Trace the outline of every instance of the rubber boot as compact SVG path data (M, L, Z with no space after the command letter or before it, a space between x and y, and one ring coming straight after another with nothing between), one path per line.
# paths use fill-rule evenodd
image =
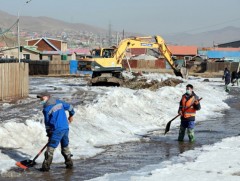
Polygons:
M71 160L72 155L69 149L69 147L65 147L63 148L62 148L61 152L65 160L65 164L67 169L72 169L73 165L72 158Z
M225 86L225 91L228 92L230 92L230 89L228 85Z
M41 171L45 171L43 172L48 171L50 170L50 166L52 162L53 158L53 154L55 149L51 147L47 147L47 149L45 153L44 152L45 158L42 165Z
M194 129L190 129L190 127L187 132L188 133L189 141L190 142L194 142L195 139L194 134Z
M180 126L179 132L178 141L183 141L184 140L185 132L186 128L185 128L182 126Z

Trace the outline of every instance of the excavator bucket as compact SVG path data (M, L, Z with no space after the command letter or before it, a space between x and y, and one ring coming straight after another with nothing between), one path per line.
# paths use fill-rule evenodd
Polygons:
M188 69L185 67L181 67L180 71L182 76L182 78L187 79L188 77Z
M188 77L188 71L186 67L181 67L181 69L179 70L174 70L174 74L177 76L181 76L182 78L187 79Z

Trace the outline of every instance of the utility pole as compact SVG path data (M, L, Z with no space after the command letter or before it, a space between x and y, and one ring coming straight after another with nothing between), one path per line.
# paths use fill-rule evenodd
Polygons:
M18 21L17 26L17 34L18 48L18 62L20 63L21 58L20 51L20 45L21 47L20 42L20 10L22 9L23 5L25 5L31 2L33 0L29 0L27 1L19 8L18 13L18 17L17 15L18 19L17 23Z
M112 46L112 29L111 25L112 26L110 21L109 25L109 29L107 30L109 30L108 35L108 46Z
M117 46L119 43L119 33L117 32L116 39L117 43L116 41Z

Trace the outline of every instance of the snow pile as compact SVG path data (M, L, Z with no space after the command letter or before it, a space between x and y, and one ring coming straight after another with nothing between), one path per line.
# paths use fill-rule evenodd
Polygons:
M193 79L173 87L163 87L154 92L149 90L135 90L119 87L82 87L82 90L95 92L99 95L93 101L87 104L80 104L75 107L76 114L74 118L74 122L70 125L70 147L75 159L93 156L105 150L95 147L105 145L122 143L122 142L138 140L139 139L134 133L144 133L148 130L159 128L165 128L166 123L175 116L176 116L180 99L185 90L186 84L190 83L194 85L195 91L199 97L203 97L202 104L202 110L197 116L197 121L203 121L211 117L221 116L220 111L229 107L222 101L227 98L227 94L223 91L221 87L213 86L211 82L203 82L202 79ZM14 165L16 161L22 160L26 157L34 157L39 150L44 146L47 141L44 125L42 122L43 117L40 109L37 114L23 123L18 123L12 120L0 124L0 138L1 144L0 155L1 163L0 170L3 171ZM78 88L72 86L68 89L59 81L50 85L58 90L60 86L62 91L69 95L74 95ZM54 162L63 162L59 146L54 155ZM162 75L158 76L152 76L156 79L166 79L169 75L165 77ZM172 123L171 128L179 124L179 120ZM75 80L68 79L68 84L74 84ZM40 163L43 159L43 153L38 160ZM210 94L218 98L216 99L210 99ZM61 97L61 93L58 93L59 97Z
M164 161L158 165L151 166L153 167L148 166L136 172L130 172L114 174L106 174L105 176L93 179L91 181L108 181L112 180L121 181L125 180L140 181L170 181L168 180L175 181L183 180L200 181L198 180L205 181L219 180L224 181L238 181L240 174L240 169L239 167L240 163L239 159L240 145L240 137L234 137L230 138L225 138L222 142L209 146L204 146L200 148L186 152L177 157L175 157L168 161ZM155 167L155 169L152 168Z

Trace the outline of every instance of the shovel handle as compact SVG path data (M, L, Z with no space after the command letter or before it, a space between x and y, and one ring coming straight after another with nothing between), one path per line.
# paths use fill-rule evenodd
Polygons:
M34 163L35 161L44 150L48 145L48 142L39 152L34 158L33 161Z

